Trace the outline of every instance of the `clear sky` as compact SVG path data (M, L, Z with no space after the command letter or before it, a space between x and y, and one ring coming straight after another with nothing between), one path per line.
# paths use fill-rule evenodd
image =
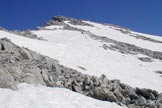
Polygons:
M129 28L133 30L145 33L153 34L162 36L162 0L0 0L0 26L4 27L8 29L17 29L21 30L29 28L29 29L33 29L43 24L47 21L53 16L60 15L82 19L105 23L110 23L118 25Z

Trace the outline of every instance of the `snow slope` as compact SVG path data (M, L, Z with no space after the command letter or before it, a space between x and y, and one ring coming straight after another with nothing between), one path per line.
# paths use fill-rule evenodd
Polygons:
M145 41L138 39L135 38L128 35L129 34L124 34L117 30L113 29L114 28L116 27L113 27L105 25L92 22L85 22L93 25L94 25L94 27L88 26L79 26L73 25L69 23L67 22L69 21L66 21L64 22L73 27L79 28L84 30L89 31L94 34L101 36L104 36L118 41L127 43L142 47L143 48L149 49L155 51L162 51L162 44L158 43L156 43ZM162 40L162 38L155 37L151 36L154 38L158 40ZM143 35L146 36L150 37L150 35ZM133 32L139 34L141 33Z
M145 55L139 54L138 55L124 54L120 53L120 52L107 49L107 50L103 49L102 44L110 45L113 43L107 43L96 40L90 38L88 34L83 34L81 31L65 30L60 26L48 26L45 28L49 30L39 30L31 31L35 34L47 40L48 41L44 41L33 39L31 39L15 35L4 31L0 31L0 38L6 37L8 38L17 45L26 47L41 54L51 57L58 60L62 64L66 66L77 70L83 73L91 75L99 76L104 73L109 79L118 79L122 82L130 85L134 87L147 88L153 89L162 92L162 77L158 74L155 73L155 71L162 71L162 61L152 58L153 62L143 62L136 58L141 57L146 57ZM88 26L79 26L70 24L66 20L65 23L73 27L85 30L85 31L89 31L94 34L100 36L104 36L118 41L127 43L141 47L147 49L155 51L162 51L162 43L156 43L139 39L132 37L127 34L124 34L108 25L104 25L87 21L85 22L95 26L94 27ZM152 35L153 39L162 40L162 37L153 37ZM147 36L150 37L150 35Z
M119 79L123 82L135 87L149 88L159 90L157 91L162 91L162 84L158 82L162 82L162 78L153 71L162 70L162 62L158 60L154 60L154 62L146 63L138 60L137 57L147 57L144 55L128 55L122 54L118 52L109 50L104 51L101 47L103 43L92 39L90 38L85 34L81 34L81 32L64 30L49 31L45 30L41 30L39 31L32 31L39 36L43 37L52 43L55 43L65 45L61 48L64 48L63 52L53 49L51 50L55 50L58 55L54 54L56 55L50 56L56 58L60 63L78 70L86 74L94 75L99 76L102 74L106 74L110 79ZM144 48L149 49L151 50L156 48L150 46L156 45L156 43L149 42L141 40L138 40L132 37L128 36L127 37L119 32L119 34L111 36L110 34L109 38L118 40L120 41L119 37L115 38L113 36L122 36L126 38L125 42L130 42L129 37L135 39L131 41L135 43L137 43L140 48L143 44ZM88 70L84 71L76 67L79 66L83 67ZM78 26L81 28L87 30L87 28L91 28L96 29L92 27L87 27ZM162 44L159 44L160 47L158 49L162 49ZM98 33L106 33L102 31ZM98 25L94 25L97 26L98 28Z
M31 85L23 84L19 85L18 84L19 90L17 91L13 91L9 89L1 89L0 87L0 108L125 108L119 106L114 103L106 102L94 99L71 91L66 89L60 88L53 88L45 87L41 86L35 87Z

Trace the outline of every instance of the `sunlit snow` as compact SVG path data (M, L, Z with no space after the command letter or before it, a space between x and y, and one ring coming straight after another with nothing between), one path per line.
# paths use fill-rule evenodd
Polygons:
M124 107L120 107L120 106L113 103L97 100L71 91L63 88L53 88L45 87L41 86L35 87L31 85L23 84L18 85L19 88L18 91L14 91L9 89L4 89L0 88L0 108L126 108Z

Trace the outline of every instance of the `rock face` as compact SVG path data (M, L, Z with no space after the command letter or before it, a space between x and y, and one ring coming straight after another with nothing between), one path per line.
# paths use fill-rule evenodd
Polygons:
M101 75L101 77L98 77L86 75L61 65L55 60L45 56L43 56L39 54L29 50L28 49L19 47L14 44L9 40L4 38L0 40L0 87L2 88L6 88L17 89L17 84L20 83L40 84L51 87L62 87L67 88L73 91L98 99L106 101L114 102L122 106L126 106L129 108L161 108L162 106L162 94L160 94L153 90L147 89L133 88L127 85L122 83L118 80L108 80L105 75Z

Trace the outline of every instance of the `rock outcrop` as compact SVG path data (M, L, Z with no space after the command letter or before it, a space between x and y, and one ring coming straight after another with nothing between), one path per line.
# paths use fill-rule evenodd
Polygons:
M109 80L105 75L101 75L101 77L98 77L86 75L76 71L76 70L71 69L59 64L58 61L29 50L28 49L19 47L14 44L9 40L5 38L1 39L0 40L0 87L2 88L6 88L17 89L17 84L20 83L40 84L51 87L62 87L67 88L73 91L98 99L106 101L114 102L122 106L126 106L129 108L162 108L162 94L160 94L156 91L148 89L133 88L127 85L122 83L118 80Z
M19 36L21 36L33 39L44 40L44 41L46 40L41 37L37 36L37 35L32 33L31 30L27 29L28 30L19 31L21 30L8 30L4 28L0 27L0 30L10 33L15 34Z
M8 31L8 32L18 35L23 36L29 38L41 40L46 40L41 37L39 37L35 34L34 34L29 30L20 31L18 30L14 30L12 31Z
M71 18L66 17L62 16L55 16L53 17L52 18L52 19L48 21L48 22L43 25L45 26L58 25L63 25L63 26L67 24L65 23L63 22L65 21L69 21L70 24L77 25L85 26L89 26L93 27L93 25L87 23L82 21L82 20Z

